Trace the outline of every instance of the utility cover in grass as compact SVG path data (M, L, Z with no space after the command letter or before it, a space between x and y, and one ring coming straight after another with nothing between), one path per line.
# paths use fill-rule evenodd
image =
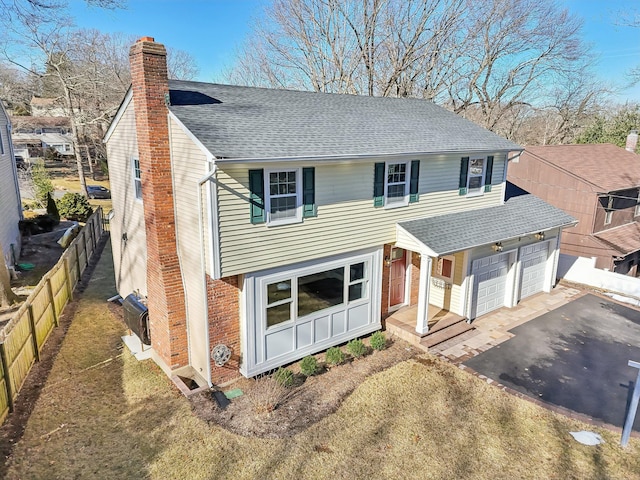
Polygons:
M573 437L577 441L582 444L590 446L598 445L605 442L600 435L596 433L587 431L580 431L578 432L569 432Z
M229 399L231 399L236 398L244 394L243 393L242 390L238 388L230 390L226 392L225 391L225 396Z

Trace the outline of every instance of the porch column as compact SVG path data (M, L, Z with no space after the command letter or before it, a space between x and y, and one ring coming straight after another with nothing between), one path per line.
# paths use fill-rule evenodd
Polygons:
M428 331L428 304L432 262L432 258L425 254L422 254L420 264L419 292L416 331L419 335L425 335Z

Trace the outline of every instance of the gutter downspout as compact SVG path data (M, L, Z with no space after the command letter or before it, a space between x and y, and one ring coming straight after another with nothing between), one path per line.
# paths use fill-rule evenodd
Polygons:
M202 277L203 295L206 321L204 322L205 328L205 338L207 357L207 374L206 379L210 387L213 385L211 379L211 361L209 357L210 347L209 324L209 309L208 294L205 259L205 250L206 242L204 236L204 227L203 223L204 207L202 197L202 186L215 176L217 169L217 165L213 162L213 158L209 158L208 162L213 164L212 169L203 177L198 182L197 190L199 205L199 231L201 247L200 252L202 270L201 271ZM217 254L215 253L212 244L211 253L213 255ZM212 230L211 234L212 238L215 233ZM216 217L215 211L212 216ZM214 222L212 221L212 227Z
M10 160L13 166L14 174L14 181L16 192L18 202L17 203L18 212L20 220L24 220L21 202L21 196L19 187L19 183L17 173L17 168L15 164L15 156L12 139L12 126L10 120L8 120L7 126L9 154L10 154Z

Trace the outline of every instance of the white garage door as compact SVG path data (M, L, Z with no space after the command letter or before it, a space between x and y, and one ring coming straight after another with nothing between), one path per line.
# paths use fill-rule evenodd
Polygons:
M503 306L505 301L507 275L509 270L509 261L510 253L505 253L494 255L473 261L472 272L474 276L473 317L478 317Z
M520 256L522 272L521 280L520 297L522 299L537 293L543 291L546 267L546 262L548 257L549 243L548 241L525 246L520 249Z

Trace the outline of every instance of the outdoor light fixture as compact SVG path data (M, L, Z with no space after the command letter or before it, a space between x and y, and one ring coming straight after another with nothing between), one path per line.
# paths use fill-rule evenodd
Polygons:
M386 256L384 259L384 264L386 267L390 267L392 262L389 256Z
M501 242L496 242L492 247L493 250L497 252L501 252L503 251L503 247Z
M534 235L537 240L541 241L545 239L545 233L543 232L539 232Z

